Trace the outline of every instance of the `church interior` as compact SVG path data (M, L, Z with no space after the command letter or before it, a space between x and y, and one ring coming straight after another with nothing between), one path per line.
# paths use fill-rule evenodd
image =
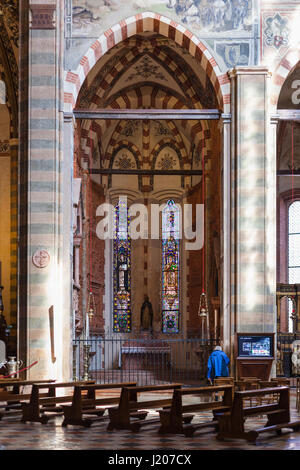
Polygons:
M126 5L118 0L0 0L0 397L0 450L153 450L300 450L300 43L297 29L300 19L299 0L129 0ZM227 370L218 371L216 361L209 377L208 362L214 356L228 360Z

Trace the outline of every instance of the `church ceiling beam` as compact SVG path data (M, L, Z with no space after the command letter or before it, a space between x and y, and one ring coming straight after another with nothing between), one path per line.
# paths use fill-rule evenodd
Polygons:
M156 175L179 175L177 176L186 175L190 176L193 175L202 175L202 170L186 170L182 169L178 170L165 170L161 169L157 170L153 169L152 170L142 169L123 169L101 168L99 169L91 169L89 173L93 174L110 175L114 174L129 175L151 175L149 176Z
M102 109L95 109L91 110L87 109L74 109L73 114L76 119L141 119L143 120L152 119L191 120L217 120L221 118L221 112L216 109L190 109L192 110L184 109L179 110L157 109L120 109L116 110Z
M293 171L289 169L285 170L278 170L277 173L278 176L300 176L300 170L293 170Z

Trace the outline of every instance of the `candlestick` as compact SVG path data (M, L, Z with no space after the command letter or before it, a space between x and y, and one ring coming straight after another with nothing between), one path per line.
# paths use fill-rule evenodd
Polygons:
M215 339L219 338L218 337L218 310L216 307L214 311L215 317L215 325L214 323L215 331Z
M89 316L90 315L86 314L86 339L90 338L89 337Z

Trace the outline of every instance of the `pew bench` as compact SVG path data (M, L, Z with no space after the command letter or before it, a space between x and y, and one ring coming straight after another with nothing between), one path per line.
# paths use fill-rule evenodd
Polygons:
M47 383L33 383L29 403L21 403L22 409L22 415L21 422L39 422L43 424L47 423L51 416L45 414L46 412L57 413L62 413L63 411L61 404L72 402L73 394L74 393L60 396L56 396L56 390L60 388L72 388L83 383L87 383L94 384L94 381L90 381L86 382L73 382Z
M194 388L178 389L174 390L171 408L168 410L160 410L160 420L161 426L159 430L159 434L172 433L177 434L175 433L183 434L186 436L192 436L197 429L201 429L207 427L217 427L217 421L214 416L216 411L226 411L231 409L233 397L233 385L221 385L219 386L214 386ZM213 411L213 417L212 421L193 424L189 424L194 416L187 413L194 412L200 413L204 411ZM185 397L190 397L193 396L198 400L194 403L184 404L183 401ZM222 400L215 400L221 392L222 394ZM188 416L192 416L189 422L184 419ZM204 396L205 401L202 401Z
M71 405L63 405L64 419L62 426L73 425L78 425L88 427L96 420L103 420L109 418L103 416L106 409L96 407L108 405L118 404L120 400L120 393L114 397L109 396L101 397L96 396L97 391L116 389L122 389L122 387L131 387L136 386L136 382L128 382L124 383L89 384L76 385L74 389L72 401ZM84 415L95 415L99 417L94 419L84 417Z
M31 386L38 381L27 380L13 379L4 380L6 379L1 379L0 382L0 420L4 415L11 414L10 411L22 412L21 403L29 400L31 396L31 393L25 393L19 389L22 387L33 387ZM55 380L50 379L48 380L42 380L38 383L54 383Z
M120 399L118 407L112 407L108 409L110 421L107 428L108 432L114 429L129 429L135 432L140 430L140 427L145 425L160 424L160 418L145 419L148 413L147 409L155 409L170 408L172 401L172 397L155 399L141 400L140 399L143 393L160 392L168 392L172 393L175 389L181 388L181 384L173 383L174 384L158 385L152 385L132 387L123 387L121 393Z
M266 432L274 431L279 435L283 428L290 428L296 431L300 431L300 421L290 422L290 402L289 387L276 387L254 390L239 391L235 392L231 411L215 413L218 421L218 432L217 439L222 440L225 438L230 438L245 439L249 442L255 443L259 435ZM265 426L256 428L249 431L245 431L245 422L248 417L256 416L267 415L267 421ZM245 400L254 399L259 399L274 394L277 398L276 402L266 404L262 404L254 406L245 406Z

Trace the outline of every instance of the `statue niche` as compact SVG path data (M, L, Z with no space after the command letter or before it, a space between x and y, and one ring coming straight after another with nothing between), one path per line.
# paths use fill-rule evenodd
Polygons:
M140 321L141 331L147 331L152 333L153 329L153 310L151 302L150 303L149 298L146 294L144 297L144 301L141 308L141 314Z

